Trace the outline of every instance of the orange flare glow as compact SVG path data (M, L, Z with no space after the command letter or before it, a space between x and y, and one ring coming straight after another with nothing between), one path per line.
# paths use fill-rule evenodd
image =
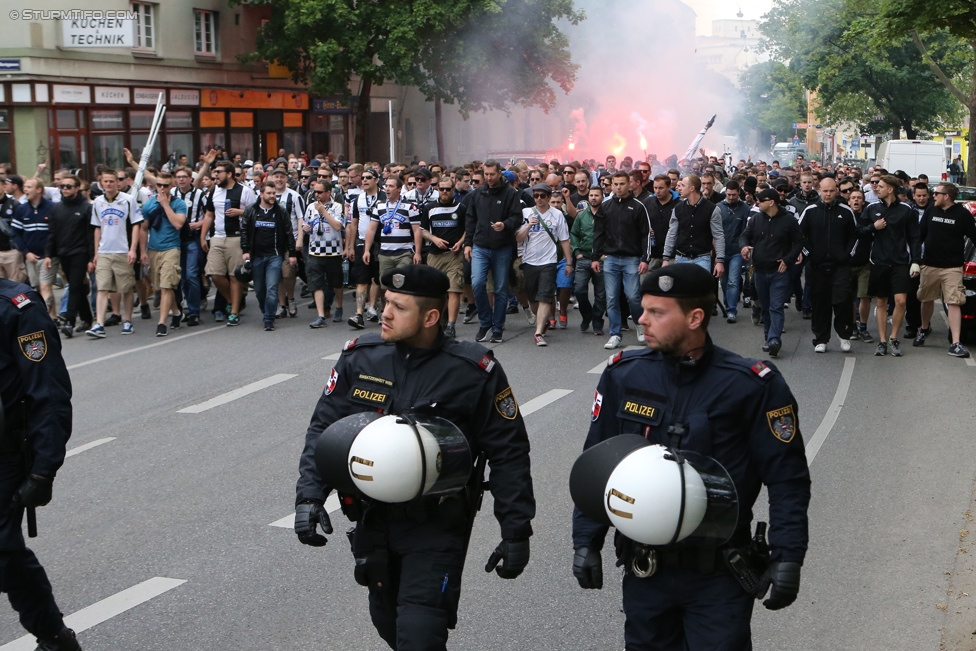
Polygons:
M612 140L612 144L610 148L615 156L620 156L624 151L626 147L626 141L622 136L618 134L614 134Z
M638 132L640 137L640 144L642 151L646 151L648 146L647 141L643 133Z

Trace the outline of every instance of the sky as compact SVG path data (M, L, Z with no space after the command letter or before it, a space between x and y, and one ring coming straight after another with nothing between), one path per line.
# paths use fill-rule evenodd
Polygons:
M711 20L736 18L736 13L741 9L744 19L758 20L773 7L773 0L682 0L697 13L696 30L696 35L711 35Z

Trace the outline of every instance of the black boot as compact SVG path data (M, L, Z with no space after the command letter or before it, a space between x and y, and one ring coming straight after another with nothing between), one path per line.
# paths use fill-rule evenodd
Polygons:
M81 651L81 648L76 639L75 632L65 626L56 637L48 640L42 640L38 639L39 644L34 651Z

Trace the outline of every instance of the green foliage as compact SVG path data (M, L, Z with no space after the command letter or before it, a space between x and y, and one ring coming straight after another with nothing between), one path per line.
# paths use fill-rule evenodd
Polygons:
M896 0L785 0L766 15L760 29L764 36L764 47L776 58L789 62L789 67L799 75L807 88L816 90L824 123L854 122L867 132L889 132L903 129L913 139L919 130L935 130L946 124L955 124L960 117L960 105L935 75L907 34L877 37L877 20L885 2ZM929 44L931 56L950 77L958 77L966 69L967 45L945 31L934 33Z
M769 61L753 65L740 75L740 84L745 101L733 124L741 138L746 138L751 130L758 133L757 143L762 147L766 146L771 134L775 134L777 141L789 141L794 132L791 124L806 122L806 93L800 76L778 61ZM800 129L799 135L805 139L805 131Z
M969 41L976 40L976 4L971 0L938 0L938 2L920 4L917 0L884 0L877 24L880 32L888 34L905 34L912 30L928 33L938 30L947 30L952 36Z

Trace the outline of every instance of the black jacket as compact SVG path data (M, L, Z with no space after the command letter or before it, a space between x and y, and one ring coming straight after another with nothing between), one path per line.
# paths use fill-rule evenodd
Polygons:
M941 268L951 268L962 267L965 261L964 250L965 236L976 242L976 224L972 215L967 209L956 203L946 210L934 206L926 212L920 225L920 239L924 245L922 263L926 265Z
M278 251L287 251L287 257L296 257L296 239L292 231L290 217L279 203L275 202L271 212L275 215L276 233L276 247ZM244 213L241 217L240 244L243 253L250 253L251 246L254 241L256 216L260 206L260 200L246 208Z
M855 217L855 223L857 230L857 238L855 247L852 253L851 265L857 267L867 265L870 261L870 253L873 237L873 233L868 230L869 221L863 210L861 213L854 213Z
M773 218L760 211L756 211L750 218L740 240L740 249L747 246L753 246L751 258L754 268L758 271L767 273L777 271L780 261L785 262L788 266L797 260L803 246L803 236L799 224L787 210L781 207Z
M788 199L788 203L793 206L796 210L797 215L801 214L807 207L819 201L819 193L813 190L809 193L805 194L798 188L792 197Z
M91 203L79 193L73 201L62 200L53 206L49 223L49 235L44 255L51 258L72 255L87 254L90 261L94 255L93 230L90 224Z
M651 248L651 258L662 258L666 236L673 211L679 200L671 196L666 204L662 205L653 193L643 202L649 214L652 229L655 234L654 244Z
M857 230L853 210L848 206L837 201L826 205L822 200L818 200L803 211L799 219L800 228L805 240L805 248L811 265L816 266L831 264L847 265L851 263L851 255L857 241Z
M651 257L651 251L649 234L651 228L650 219L646 206L631 195L624 198L619 198L615 196L604 202L594 220L593 245L593 258L598 260L600 256L607 255L625 257L639 257L641 261L648 262ZM656 233L658 240L664 235Z
M913 263L920 263L920 243L917 211L908 204L896 201L889 206L881 201L870 203L865 209L862 218L866 220L866 225L859 230L863 233L873 233L873 238L870 257L871 264L887 266L900 265L906 266ZM886 227L877 231L874 225L876 221L885 218Z
M501 180L499 186L493 189L486 184L473 191L470 196L465 198L467 204L465 219L465 247L476 245L483 248L496 249L513 246L515 241L515 233L522 225L522 208L519 192ZM505 226L504 230L497 232L490 227L493 222L504 222Z
M355 413L380 411L390 414L418 411L450 420L464 433L474 454L485 453L491 468L490 489L494 499L494 514L500 525L503 539L525 538L532 534L531 521L536 512L530 472L530 445L525 426L505 374L491 351L478 344L440 337L432 349L411 349L401 344L385 343L377 334L369 333L347 343L317 404L306 434L306 440L299 467L300 476L296 488L296 503L324 503L332 489L320 476L314 460L315 447L319 434L335 421Z

